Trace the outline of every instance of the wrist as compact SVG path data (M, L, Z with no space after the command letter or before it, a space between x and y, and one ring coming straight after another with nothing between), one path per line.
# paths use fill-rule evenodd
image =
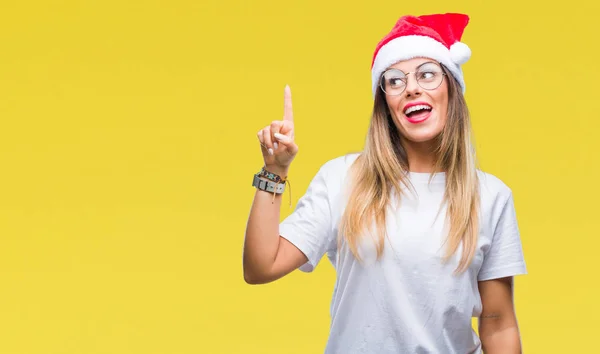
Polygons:
M260 171L254 175L254 177L252 185L258 189L272 193L273 193L273 198L272 203L274 203L276 196L284 192L286 184L290 184L287 179L288 167L284 167L268 165L264 165ZM291 198L290 200L290 208L291 206Z
M285 178L288 176L289 168L290 167L285 167L269 165L265 165L264 169L269 172L277 175L281 177L281 178Z

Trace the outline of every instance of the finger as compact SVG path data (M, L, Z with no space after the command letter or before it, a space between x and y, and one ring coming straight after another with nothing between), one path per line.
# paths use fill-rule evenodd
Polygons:
M263 129L263 143L265 146L269 155L273 155L273 148L271 136L270 126Z
M282 124L281 128L279 129L279 133L286 135L291 138L294 139L294 126L293 122L289 121L283 121Z
M273 146L276 151L278 148L278 143L276 139L275 141L274 135L280 133L281 128L283 124L283 122L281 121L273 121L270 126L271 132L271 138L273 142Z
M288 85L287 84L284 90L284 121L293 121L292 99L290 86Z
M275 139L280 142L284 145L287 145L293 142L293 141L290 137L280 133L275 133L274 136Z
M276 136L275 137L281 144L281 145L285 146L287 152L293 155L294 154L298 151L298 148L293 139L288 136L278 133L274 135Z
M261 146L261 151L262 149L263 153L267 153L267 148L264 144L263 132L262 128L259 132L258 130L257 136Z

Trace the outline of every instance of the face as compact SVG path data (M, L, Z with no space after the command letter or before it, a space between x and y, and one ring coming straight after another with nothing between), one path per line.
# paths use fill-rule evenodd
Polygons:
M431 141L441 133L447 120L448 95L448 83L438 62L424 58L416 58L397 63L390 67L384 74L383 84L386 102L395 124L405 142L421 143Z

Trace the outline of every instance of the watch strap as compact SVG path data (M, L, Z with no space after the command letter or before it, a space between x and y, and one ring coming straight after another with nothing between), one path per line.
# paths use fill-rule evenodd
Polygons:
M260 178L259 174L255 174L257 175L254 175L252 186L257 188L257 189L269 192L278 194L282 194L284 192L285 188L285 184L278 183Z

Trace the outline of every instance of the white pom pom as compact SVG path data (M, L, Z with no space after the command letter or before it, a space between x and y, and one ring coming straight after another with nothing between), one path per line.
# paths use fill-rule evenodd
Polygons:
M470 59L471 55L471 51L469 47L465 44L461 42L455 42L450 48L450 54L452 59L456 64L460 65L465 63Z

